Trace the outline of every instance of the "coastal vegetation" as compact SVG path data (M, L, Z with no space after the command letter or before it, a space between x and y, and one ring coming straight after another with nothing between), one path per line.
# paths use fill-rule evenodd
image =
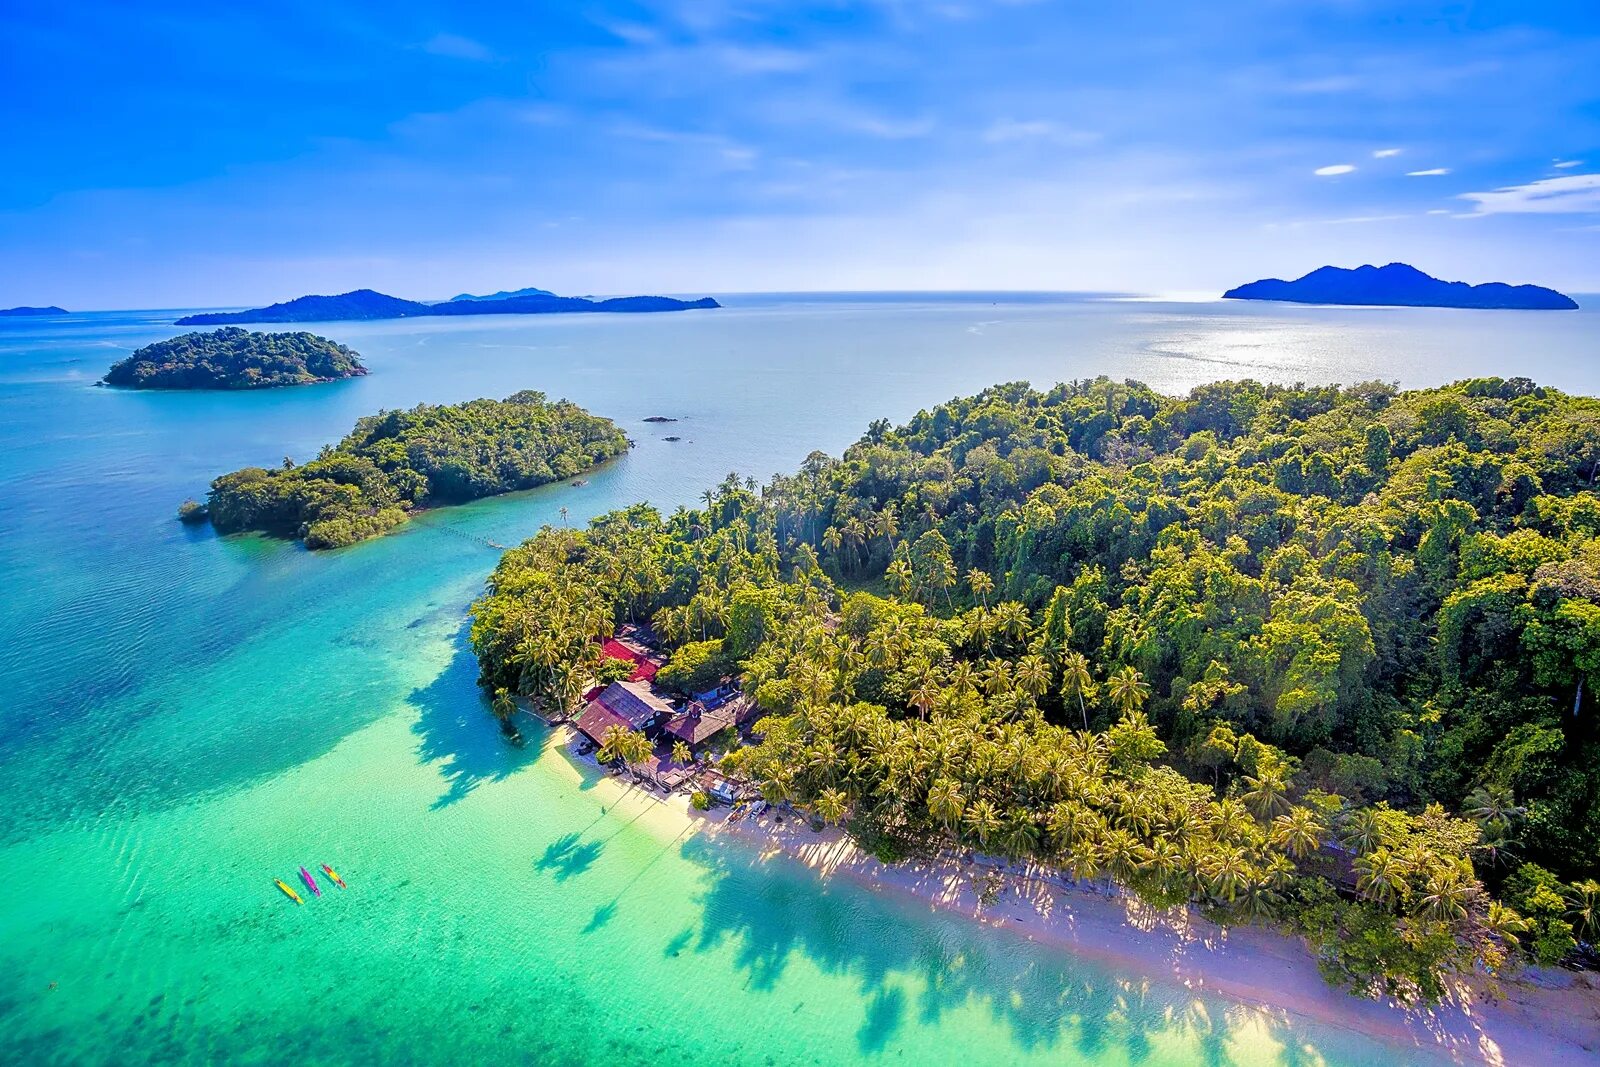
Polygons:
M549 402L543 393L524 390L502 401L481 399L453 405L428 405L366 417L337 445L324 447L315 460L299 465L288 459L277 469L249 467L213 480L204 511L219 532L259 531L302 540L311 549L340 547L389 531L416 509L453 504L567 479L627 450L630 441L613 423L567 401Z
M235 326L208 332L192 332L140 348L111 367L103 380L110 385L151 389L248 389L321 383L367 374L356 352L329 339L307 332L250 332Z
M1217 382L1178 398L1103 378L1039 390L1011 383L922 412L901 428L880 419L839 459L814 452L797 472L762 486L730 475L694 508L664 516L643 504L597 518L587 530L547 529L504 556L474 609L471 636L486 690L570 710L601 660L596 640L624 621L649 621L672 654L657 680L680 690L736 673L761 707L757 742L723 756L721 767L847 831L884 860L960 846L1048 865L1085 884L1114 884L1157 905L1195 904L1220 921L1272 923L1305 939L1329 980L1361 994L1433 1001L1456 973L1579 959L1600 936L1600 403L1516 379L1485 378L1409 393L1376 382L1341 388Z

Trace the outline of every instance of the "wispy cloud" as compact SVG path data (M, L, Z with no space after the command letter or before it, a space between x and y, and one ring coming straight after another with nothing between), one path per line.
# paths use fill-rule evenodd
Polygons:
M1445 176L1451 173L1450 168L1439 167L1407 172L1407 176L1418 177Z
M1461 198L1474 203L1474 214L1575 214L1600 213L1600 174L1580 174L1545 179L1521 185L1506 187L1488 192L1473 192L1461 194Z
M1372 152L1372 156L1377 159L1382 159L1394 157L1402 153L1403 149L1396 147L1377 149Z
M984 132L981 138L988 143L999 144L1018 142L1044 142L1062 145L1083 146L1095 143L1102 138L1098 132L1075 129L1051 120L1026 120L1002 119L994 122Z
M482 62L490 61L496 58L495 54L486 46L476 40L455 34L440 32L421 45L422 50L431 54L451 58Z
M1568 169L1577 167L1583 164L1584 160L1563 160L1557 161L1552 165L1557 169Z
M1357 169L1354 165L1348 164L1335 164L1317 168L1314 172L1315 175L1324 177L1345 175L1353 172Z

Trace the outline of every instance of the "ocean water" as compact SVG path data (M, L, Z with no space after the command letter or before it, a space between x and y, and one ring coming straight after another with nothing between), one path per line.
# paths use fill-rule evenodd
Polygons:
M505 543L644 498L670 510L735 470L761 478L794 467L815 447L837 454L877 416L894 419L1000 380L1055 381L1104 373L1175 391L1218 378L1431 384L1482 374L1520 374L1576 392L1600 392L1600 315L1166 303L1071 296L896 294L892 296L728 296L724 310L676 315L516 317L308 326L360 350L373 373L339 384L248 394L132 394L91 384L129 349L177 333L171 311L0 322L0 869L0 1063L366 1062L707 1063L1401 1064L1428 1056L1282 1013L1260 1012L943 917L690 836L642 799L611 803L559 752L505 747L477 697L463 614ZM330 554L178 525L173 509L220 471L308 456L376 409L508 394L527 387L570 398L627 426L639 447L587 480L428 514L389 537ZM271 884L327 861L351 886L294 908Z

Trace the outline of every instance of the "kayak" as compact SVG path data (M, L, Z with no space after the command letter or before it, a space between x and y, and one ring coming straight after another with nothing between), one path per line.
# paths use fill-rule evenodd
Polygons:
M293 901L297 904L303 905L303 900L297 892L289 885L280 879L275 879L275 883L279 889Z
M306 885L315 895L321 897L320 889L311 874L306 868L302 867L299 872Z
M322 864L321 868L336 885L341 889L348 888L343 879L327 864Z

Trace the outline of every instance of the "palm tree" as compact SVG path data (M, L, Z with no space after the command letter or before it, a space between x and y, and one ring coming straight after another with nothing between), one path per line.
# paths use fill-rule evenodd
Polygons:
M987 597L994 589L993 579L981 569L973 568L967 574L968 585L973 595L986 609L988 605Z
M1024 605L1015 601L1006 601L997 605L993 613L994 623L998 632L1013 642L1020 642L1025 638L1030 627L1030 618Z
M1236 900L1241 890L1249 883L1252 869L1242 849L1222 847L1211 855L1206 871L1209 887L1213 896L1230 903Z
M674 762L687 766L694 762L692 750L686 742L680 739L674 742L672 748L672 758Z
M815 802L815 810L824 823L838 824L843 821L848 805L847 795L841 790L836 788L828 788L821 791Z
M1409 891L1403 865L1389 849L1382 846L1358 856L1353 865L1357 876L1356 887L1358 892L1377 903L1388 904L1406 895Z
M965 695L975 691L975 673L971 663L965 660L960 660L952 665L948 674L948 686L959 695Z
M1382 823L1376 811L1371 808L1360 808L1350 814L1346 821L1341 840L1344 845L1359 854L1371 853L1382 844L1385 835Z
M1519 935L1530 929L1530 924L1512 908L1498 901L1490 901L1486 913L1481 922L1484 932L1511 947L1516 947L1519 943Z
M1062 661L1062 680L1063 696L1071 695L1076 697L1080 707L1084 730L1088 730L1085 696L1093 694L1094 684L1087 657L1075 651L1067 654Z
M1573 884L1568 891L1567 898L1570 907L1567 914L1579 938L1592 943L1600 932L1600 883L1593 879L1586 879Z
M996 696L1010 689L1012 685L1011 666L1008 661L1001 659L995 659L990 661L980 674L985 692L992 696Z
M1316 851L1321 845L1322 824L1315 812L1307 808L1295 808L1288 813L1280 815L1273 821L1270 839L1274 845L1283 849L1295 859L1302 859Z
M953 830L961 820L964 806L964 801L959 783L949 778L938 778L928 792L927 805L930 815L947 830Z
M1051 667L1043 657L1036 655L1028 655L1021 658L1017 664L1015 677L1018 687L1036 699L1044 695L1051 688Z
M968 836L975 840L980 847L986 847L992 835L996 833L1000 826L999 818L993 804L986 799L980 798L967 806L963 816L963 822Z
M1510 790L1499 786L1490 787L1480 786L1466 798L1464 812L1483 826L1498 823L1508 825L1515 819L1525 814L1526 809L1515 804Z
M1037 846L1039 838L1039 830L1031 815L1026 809L1017 808L1011 810L1006 817L1001 836L1001 845L1006 854L1014 858L1022 858L1030 854Z
M1278 815L1284 814L1292 807L1287 796L1288 786L1280 771L1273 767L1263 766L1256 777L1247 776L1244 781L1248 789L1241 797L1246 806L1262 821L1267 821Z
M891 589L903 598L911 593L915 583L909 563L903 559L896 558L890 562L886 571L886 578Z
M1418 901L1418 909L1424 914L1433 918L1450 921L1466 918L1468 906L1480 893L1481 887L1464 873L1459 866L1452 864L1437 867L1429 877L1425 887L1425 892Z
M603 732L601 744L596 754L596 758L602 765L624 759L624 754L629 748L627 738L633 732L620 725L612 725Z
M1107 682L1107 691L1113 702L1125 715L1137 710L1149 696L1150 686L1142 680L1140 672L1130 665L1126 665L1111 675Z
M931 670L923 673L909 697L910 704L918 709L921 717L926 720L929 710L938 699L939 689Z
M1149 852L1129 831L1120 828L1107 831L1101 843L1101 852L1105 869L1120 882L1127 884L1143 868Z

